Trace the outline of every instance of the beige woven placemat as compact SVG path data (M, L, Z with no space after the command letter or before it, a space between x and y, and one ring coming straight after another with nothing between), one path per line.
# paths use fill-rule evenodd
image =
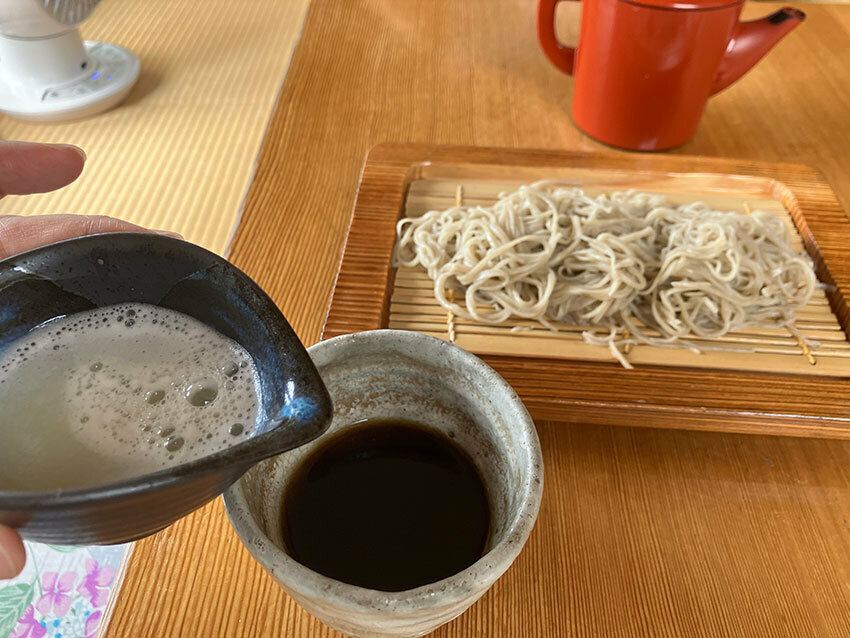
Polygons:
M0 202L0 214L91 213L112 215L144 226L181 232L186 239L223 254L235 227L261 144L306 13L309 0L104 0L80 29L85 39L104 40L130 48L141 60L141 76L123 106L87 120L61 124L31 124L0 116L0 138L21 140L72 143L82 147L88 154L87 166L77 182L55 193L22 197L8 197Z

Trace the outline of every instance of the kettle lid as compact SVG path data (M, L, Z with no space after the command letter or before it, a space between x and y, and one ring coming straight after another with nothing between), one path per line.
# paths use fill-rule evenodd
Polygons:
M651 8L656 8L680 10L696 10L715 9L735 6L743 3L743 0L619 0L629 4Z

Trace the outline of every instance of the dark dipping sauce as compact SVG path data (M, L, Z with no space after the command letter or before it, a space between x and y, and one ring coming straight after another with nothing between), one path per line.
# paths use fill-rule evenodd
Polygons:
M293 559L319 573L345 583L383 591L401 591L432 583L460 572L478 560L484 553L490 526L490 508L484 483L468 455L445 435L411 421L375 419L346 428L318 445L295 471L284 493L282 529L286 548Z

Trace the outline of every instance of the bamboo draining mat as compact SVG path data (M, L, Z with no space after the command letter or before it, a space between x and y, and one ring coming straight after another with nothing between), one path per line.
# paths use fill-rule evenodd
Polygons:
M539 330L502 337L523 351L494 350L489 328L466 325L455 317L452 321L458 344L482 356L516 388L535 418L580 422L850 438L850 375L847 343L849 308L845 292L850 289L850 261L845 257L850 238L850 224L831 190L817 171L805 166L690 157L630 154L597 155L584 153L410 145L380 145L370 153L364 166L348 237L324 331L323 337L379 327L405 327L448 337L447 312L427 299L429 282L423 273L397 272L391 267L395 222L407 211L413 214L453 204L460 184L464 203L489 203L498 191L546 177L580 183L592 192L631 188L644 191L670 193L673 201L705 200L721 208L745 210L744 205L789 216L799 240L813 258L819 280L830 287L799 315L798 327L820 343L812 365L798 343L782 329L748 330L734 338L754 340L765 352L755 364L751 353L696 354L636 346L628 356L639 366L626 371L601 348L570 341L571 358L552 358L556 338ZM693 364L708 359L728 363L719 367Z
M811 348L784 327L750 327L713 340L689 338L689 342L703 348L722 347L755 352L718 351L706 349L701 353L683 349L661 348L640 344L629 349L626 358L635 365L650 364L850 377L850 345L823 291L818 290L808 307L798 312L796 326L800 333L816 345ZM482 354L610 361L613 357L607 347L589 344L582 339L582 330L594 329L590 326L561 326L557 333L529 320L511 320L499 325L484 324L456 316L442 307L434 296L433 283L423 267L397 269L390 305L389 328L415 330L451 341L472 352ZM405 216L417 217L431 210L443 210L455 205L491 205L500 193L515 190L517 183L448 180L417 180L410 183L405 203ZM761 199L715 194L699 196L675 192L680 178L675 175L659 176L653 192L664 194L671 203L702 201L716 209L743 212L761 210L781 218L789 228L795 250L804 251L802 241L787 210L778 199ZM580 187L590 196L633 186L633 181L627 178L620 184L607 178L605 191L594 187L598 176L586 171L563 171L561 177L566 183ZM736 179L727 184L729 191L754 192L759 195L764 179ZM705 176L706 187L719 186L714 176ZM697 177L691 179L691 186L699 191L700 185Z
M0 214L82 213L114 216L146 227L178 231L188 240L221 254L225 254L253 173L257 155L307 9L308 0L183 0L105 0L81 26L83 38L108 41L132 49L141 61L141 75L122 106L92 118L60 124L29 123L0 116L0 136L5 139L78 144L88 153L86 168L75 183L54 193L4 198L0 203Z

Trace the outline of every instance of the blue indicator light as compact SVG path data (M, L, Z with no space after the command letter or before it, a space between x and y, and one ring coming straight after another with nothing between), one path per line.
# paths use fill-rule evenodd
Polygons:
M96 80L100 78L101 76L101 74L98 70L91 75L91 79L94 80Z
M107 75L107 80L112 80L112 76L111 75Z

